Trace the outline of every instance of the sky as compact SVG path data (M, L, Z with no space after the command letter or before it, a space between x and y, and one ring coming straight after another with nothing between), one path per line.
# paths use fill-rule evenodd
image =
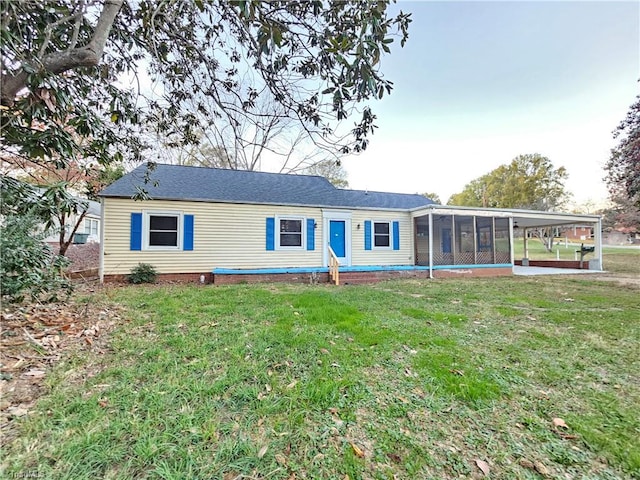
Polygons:
M394 82L394 90L390 96L371 105L378 118L378 128L365 152L343 160L351 188L404 193L434 192L446 203L450 195L461 191L467 183L522 154L539 153L549 158L556 167L564 166L570 174L566 184L576 204L603 201L607 196L603 167L616 143L611 133L624 118L640 89L640 1L623 2L531 1L416 2L403 0L392 8L413 14L408 40L404 48L395 42L391 54L383 58L382 70L386 78Z

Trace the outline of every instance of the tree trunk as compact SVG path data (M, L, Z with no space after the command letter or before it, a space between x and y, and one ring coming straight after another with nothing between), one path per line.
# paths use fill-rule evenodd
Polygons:
M87 209L81 213L81 215L77 219L75 223L74 227L70 234L68 238L64 239L64 227L65 226L61 227L60 240L60 244L59 255L65 256L67 251L73 240L74 236L87 213Z
M547 252L552 253L553 251L553 230L550 226L549 228L539 228L534 230L534 236L539 239L542 244Z

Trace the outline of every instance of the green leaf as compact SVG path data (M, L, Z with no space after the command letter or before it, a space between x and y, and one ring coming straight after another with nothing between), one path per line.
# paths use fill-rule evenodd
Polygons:
M281 46L282 38L282 32L277 28L273 28L271 32L272 34L272 38L274 43L279 47Z

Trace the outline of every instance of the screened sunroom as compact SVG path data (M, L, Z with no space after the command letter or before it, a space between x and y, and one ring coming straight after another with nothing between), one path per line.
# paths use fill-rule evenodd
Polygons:
M415 250L416 264L422 266L448 266L467 267L479 265L491 265L508 266L512 264L511 250L510 217L493 215L470 214L466 212L456 213L442 213L437 210L429 214L414 217L414 230L416 235Z

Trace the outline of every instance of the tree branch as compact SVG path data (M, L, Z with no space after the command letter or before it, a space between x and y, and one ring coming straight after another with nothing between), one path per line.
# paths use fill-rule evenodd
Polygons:
M77 48L61 52L54 52L43 56L40 63L40 69L45 72L59 74L68 70L84 67L96 66L100 61L111 29L115 19L123 4L124 0L106 0L90 41L85 47ZM1 79L2 89L0 101L3 106L12 106L18 93L27 86L27 81L29 74L25 71L24 66L15 74L3 74ZM70 20L66 17L65 21Z

